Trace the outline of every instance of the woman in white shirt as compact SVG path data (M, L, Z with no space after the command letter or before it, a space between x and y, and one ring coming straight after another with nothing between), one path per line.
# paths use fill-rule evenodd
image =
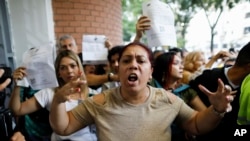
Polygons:
M42 108L47 108L49 111L51 106L55 91L62 86L67 83L73 80L80 79L86 80L84 72L79 58L76 54L68 50L66 50L59 53L56 59L55 63L55 67L57 79L59 84L59 88L49 88L43 89L38 92L32 97L24 102L20 102L20 98L19 93L20 92L19 87L15 85L10 101L10 107L13 112L16 116L20 116L32 113ZM52 134L51 139L53 141L65 140L84 141L95 141L97 140L95 132L92 132L90 126L88 126L67 136L61 136L55 133ZM88 88L87 84L81 86L81 89L69 89L69 93L77 93L74 95L70 95L69 98L70 100L65 102L65 107L67 111L71 110L84 100L85 100L88 95ZM13 76L15 81L23 79L23 77L27 75L24 67L20 67L14 71ZM82 77L78 78L80 73Z

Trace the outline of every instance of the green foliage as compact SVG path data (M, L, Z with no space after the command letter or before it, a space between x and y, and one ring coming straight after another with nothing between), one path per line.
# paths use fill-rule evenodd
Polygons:
M248 0L192 0L192 3L197 7L199 7L207 10L211 9L210 10L212 9L213 10L223 9L223 11L226 7L227 8L231 9L232 8L241 1L250 1Z
M190 20L192 19L196 12L196 10L193 1L189 0L173 0L172 2L175 6L175 8L173 10L175 14L175 24L177 31L177 43L178 47L185 47L185 43L186 43L185 37Z
M141 15L142 11L142 3L148 0L122 0L122 5L123 15L122 19L123 25L123 39L125 42L130 40L133 35L135 35L136 30L135 29L135 25L139 16Z

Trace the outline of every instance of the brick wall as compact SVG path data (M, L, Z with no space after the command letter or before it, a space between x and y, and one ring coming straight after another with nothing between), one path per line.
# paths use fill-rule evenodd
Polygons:
M80 52L81 51L82 37L83 34L95 34L106 35L112 43L113 45L122 44L122 13L121 0L52 0L52 4L54 16L55 32L56 39L58 39L61 35L66 34L71 34L76 40L78 46Z

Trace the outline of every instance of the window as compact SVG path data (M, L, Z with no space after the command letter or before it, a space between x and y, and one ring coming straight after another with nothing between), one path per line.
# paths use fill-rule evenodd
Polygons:
M227 48L227 44L223 44L222 48Z
M247 14L246 12L245 18L250 18L250 12L248 12Z
M244 30L244 34L249 34L250 32L250 25L249 27L245 27Z

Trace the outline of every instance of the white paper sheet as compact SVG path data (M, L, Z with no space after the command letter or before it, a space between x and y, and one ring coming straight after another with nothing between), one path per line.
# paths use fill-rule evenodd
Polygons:
M23 55L23 59L22 66L26 67L27 77L22 81L17 84L26 87L28 82L31 87L31 88L35 90L39 90L45 88L50 88L57 87L58 85L55 72L54 63L56 54L55 50L55 46L51 43L37 47L32 48L26 51ZM28 79L26 83L25 80L26 81L25 79Z
M149 47L165 46L169 46L176 47L177 45L176 32L174 24L174 15L170 7L165 3L158 0L151 0L147 2L144 2L142 6L143 11L143 15L147 16L151 21L150 23L151 27L151 29L146 31L146 35Z
M17 82L17 86L29 87L29 83L26 77L25 78L24 76L22 80L18 80ZM25 66L23 65L22 65L20 66Z
M107 62L108 49L105 46L106 37L103 35L83 35L82 50L82 54L83 64L106 64Z

